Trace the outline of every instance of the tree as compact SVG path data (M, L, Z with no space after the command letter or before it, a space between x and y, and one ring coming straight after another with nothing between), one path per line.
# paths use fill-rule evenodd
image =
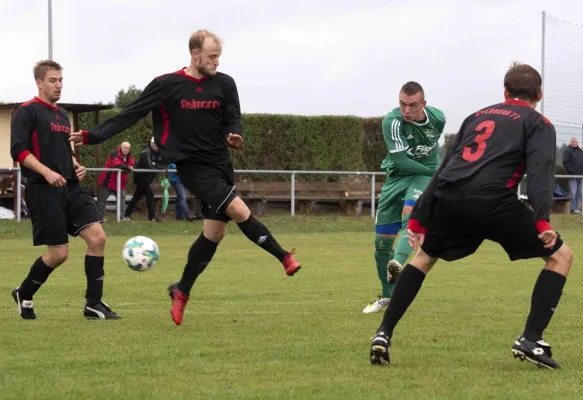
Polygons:
M127 90L121 89L118 92L115 98L115 108L121 109L125 107L140 96L143 90L137 88L135 85L130 85Z

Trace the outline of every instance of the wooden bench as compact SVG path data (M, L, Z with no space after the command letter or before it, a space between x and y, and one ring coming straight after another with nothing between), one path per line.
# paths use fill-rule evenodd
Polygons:
M319 206L323 204L335 204L345 215L356 216L361 215L363 205L370 205L371 199L371 184L366 182L360 183L328 182L295 182L295 200L299 213L310 215L318 211ZM291 182L253 182L243 181L236 183L236 192L250 207L255 214L262 215L267 213L268 203L291 203ZM382 187L382 181L375 184L375 200Z

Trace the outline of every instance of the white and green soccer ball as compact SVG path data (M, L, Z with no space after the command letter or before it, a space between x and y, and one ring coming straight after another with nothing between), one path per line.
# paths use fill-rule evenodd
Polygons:
M124 245L122 252L122 256L127 265L133 270L139 272L148 271L156 264L159 259L159 246L151 239L144 236L136 236L129 239Z

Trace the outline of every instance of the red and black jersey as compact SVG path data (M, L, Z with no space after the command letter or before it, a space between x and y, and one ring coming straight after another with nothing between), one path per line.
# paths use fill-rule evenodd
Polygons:
M153 116L154 137L164 161L168 163L190 158L207 163L224 163L230 161L226 138L229 132L242 135L239 98L235 82L230 76L222 73L198 79L189 76L182 70L157 77L146 87L140 97L130 104L116 116L105 121L89 131L84 131L84 143L93 144L100 143L130 127L151 112Z
M117 168L122 170L120 186L121 190L125 190L129 171L135 167L135 161L131 153L124 157L120 146L119 146L111 152L106 161L104 168ZM111 190L117 190L117 172L111 171L103 171L98 178L98 182L100 185L104 185Z
M33 154L40 162L53 171L59 174L69 181L77 180L72 160L73 153L69 138L71 127L68 117L68 113L62 108L53 106L36 97L31 100L22 104L14 113L11 124L11 155L13 159L21 164L29 154ZM21 165L24 176L31 182L46 182L44 177Z
M439 188L454 188L462 192L472 194L505 194L509 191L515 192L526 171L527 177L527 195L538 225L542 228L548 228L549 216L554 184L556 149L556 132L551 122L526 103L516 99L509 99L502 103L490 106L474 113L465 119L448 154L415 208L411 218L418 220L422 226L429 216L430 202L434 192Z

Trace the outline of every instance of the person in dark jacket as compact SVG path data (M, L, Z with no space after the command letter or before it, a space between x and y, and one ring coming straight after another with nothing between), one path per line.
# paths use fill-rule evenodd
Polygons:
M569 175L583 175L583 151L578 145L578 140L575 138L571 138L569 146L565 150L563 154L563 164L566 170ZM581 207L583 179L581 178L573 178L569 180L569 188L571 199L571 213L576 213L581 214Z
M131 145L127 142L123 142L120 146L113 150L109 156L105 164L105 168L117 168L122 170L121 176L120 187L121 191L120 195L121 215L125 217L126 205L126 185L129 171L132 171L135 166L135 161L131 153ZM99 208L105 218L106 204L107 198L112 194L117 197L117 172L111 171L104 171L100 174L98 182L99 184L98 202Z
M151 173L142 172L138 173L134 173L135 190L131 200L126 210L125 218L131 219L131 215L135 207L144 195L146 196L146 201L148 213L148 220L155 222L160 222L160 220L156 217L154 207L154 196L151 185L156 176L156 172L154 171ZM153 137L148 145L144 146L140 155L137 166L138 169L146 169L157 170L161 169L161 157Z

